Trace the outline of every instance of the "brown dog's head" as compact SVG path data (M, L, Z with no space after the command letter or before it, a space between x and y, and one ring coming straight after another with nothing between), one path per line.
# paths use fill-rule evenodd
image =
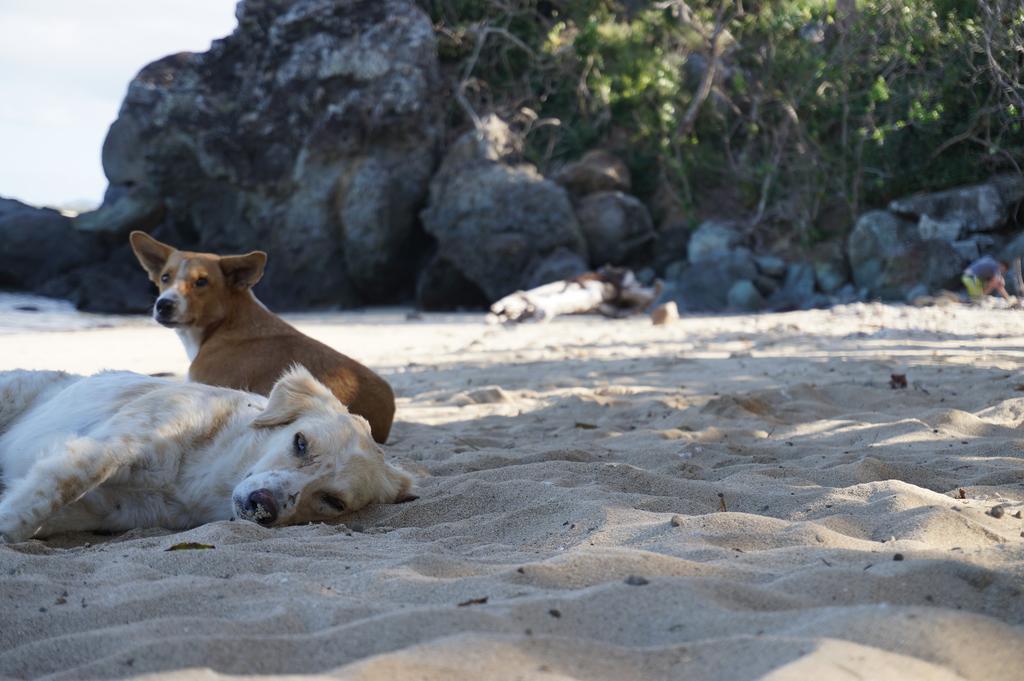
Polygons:
M220 256L215 254L180 251L151 237L140 231L133 231L130 236L131 247L137 258L159 290L159 295L154 305L153 314L155 320L164 326L184 328L202 328L223 319L232 296L249 290L261 279L267 258L264 252L254 251L244 255Z

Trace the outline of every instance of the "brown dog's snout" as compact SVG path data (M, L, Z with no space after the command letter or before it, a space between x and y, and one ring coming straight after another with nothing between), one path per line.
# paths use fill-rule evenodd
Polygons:
M165 298L159 298L155 304L155 310L157 318L168 319L173 316L175 309L175 304L172 300Z
M270 525L276 521L278 517L278 506L273 494L268 489L260 489L251 493L246 501L245 507L245 511L251 515L251 519L262 525Z

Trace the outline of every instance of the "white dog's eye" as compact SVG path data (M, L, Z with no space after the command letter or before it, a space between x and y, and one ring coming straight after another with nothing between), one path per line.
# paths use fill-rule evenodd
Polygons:
M305 437L301 432L297 432L294 437L293 441L294 451L297 456L304 457L307 452L307 442Z

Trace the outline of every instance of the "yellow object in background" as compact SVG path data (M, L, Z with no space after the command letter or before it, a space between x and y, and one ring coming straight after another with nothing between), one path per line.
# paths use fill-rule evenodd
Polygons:
M984 284L981 279L975 276L967 274L962 275L962 281L966 288L968 293L971 298L980 298L984 296Z

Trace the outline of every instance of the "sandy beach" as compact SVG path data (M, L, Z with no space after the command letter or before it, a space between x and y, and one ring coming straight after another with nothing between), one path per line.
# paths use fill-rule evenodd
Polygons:
M300 329L375 368L392 383L399 398L397 422L386 450L390 458L418 476L418 502L372 507L339 524L267 529L248 522L219 522L176 534L151 527L116 536L70 535L0 547L0 678L218 678L453 679L1013 679L1024 669L1024 461L1024 312L951 306L922 308L857 304L826 310L767 315L689 317L661 328L644 319L563 318L546 325L486 326L481 314L411 315L404 309L288 316ZM88 373L110 368L184 375L187 360L176 335L145 318L87 316L36 299L5 297L0 302L0 368L46 368ZM180 541L213 544L213 550L166 551ZM906 375L906 388L891 387L891 374Z

